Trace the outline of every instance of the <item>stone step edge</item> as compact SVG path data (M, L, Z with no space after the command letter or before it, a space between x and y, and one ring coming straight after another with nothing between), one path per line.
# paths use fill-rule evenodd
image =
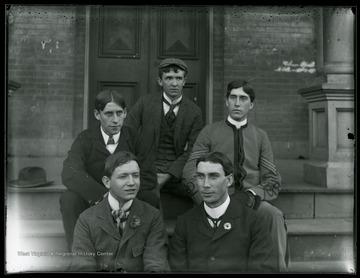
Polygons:
M287 228L289 236L313 235L352 235L354 230L352 219L337 218L339 219L332 218L327 219L292 219L286 220ZM43 236L62 237L64 236L64 230L62 220L39 220L21 220L20 223L13 223L13 225L7 225L7 233L9 234L15 232L19 233L20 229L20 225L27 228L21 232L21 237L39 237ZM165 220L166 228L168 235L172 235L176 224L176 220Z
M340 194L353 194L355 190L346 188L342 189L321 187L309 184L304 182L305 183L298 183L290 185L283 185L280 194L297 193L319 193ZM66 187L62 184L55 184L51 185L29 188L19 188L8 186L8 193L28 193L32 192L36 193L40 193L57 192L61 193L65 191Z
M341 273L348 274L355 274L356 268L355 261L343 260L345 261L292 261L290 262L288 271L283 274L292 274L303 273L310 274L308 273L321 274Z

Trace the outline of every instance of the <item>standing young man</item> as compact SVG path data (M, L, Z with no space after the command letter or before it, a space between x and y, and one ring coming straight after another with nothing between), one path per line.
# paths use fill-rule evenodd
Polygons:
M197 159L196 164L197 188L203 202L178 218L174 232L170 242L169 253L169 261L172 271L181 272L206 272L229 273L261 273L278 272L278 266L275 257L275 247L268 230L264 224L260 214L228 196L228 188L233 184L234 178L232 162L225 155L219 152L213 152Z
M168 249L166 229L159 211L150 205L136 198L140 185L140 172L139 163L135 155L129 152L117 152L107 158L102 182L109 192L98 204L86 210L80 215L75 228L72 252L74 256L71 265L71 271L81 271L138 272L162 272L170 270L167 259Z
M202 114L200 108L183 94L183 88L186 82L186 77L188 72L188 68L185 62L179 59L173 58L166 58L159 65L159 70L158 83L163 89L162 94L149 94L140 98L131 109L126 120L125 124L140 130L141 135L146 138L146 142L152 150L152 153L155 158L157 177L157 190L171 193L180 196L188 196L181 183L183 168L188 158L196 138L203 126Z
M62 177L62 182L68 188L62 195L60 201L60 205L65 233L67 241L68 249L71 250L74 228L77 220L81 212L93 205L108 191L102 182L103 173L105 165L105 160L113 153L121 151L130 151L138 157L141 169L141 186L137 197L153 205L154 207L159 208L159 199L152 191L156 186L157 183L154 163L142 138L135 129L128 127L122 125L127 115L126 104L121 94L117 91L105 90L97 94L95 101L94 113L95 117L100 123L98 127L94 129L88 129L81 132L74 141L63 164Z
M196 160L204 154L216 151L224 154L234 163L234 183L229 189L229 194L241 202L245 203L250 207L256 209L258 213L262 214L267 222L273 240L276 244L278 261L280 270L285 271L288 263L288 256L287 235L285 223L282 212L268 202L277 198L279 192L281 187L281 179L279 174L276 169L273 159L271 144L265 131L255 126L248 122L247 116L249 112L254 106L255 93L248 81L236 80L228 84L226 96L226 104L229 114L226 120L222 120L212 124L207 125L200 133L195 143L188 161L185 166L183 176L184 180L184 184L196 203L201 203L201 197L196 187Z

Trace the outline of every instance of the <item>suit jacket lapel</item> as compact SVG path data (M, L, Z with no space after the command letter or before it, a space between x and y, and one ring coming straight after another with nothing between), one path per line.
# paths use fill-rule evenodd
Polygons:
M188 101L185 97L184 94L180 105L179 108L175 123L174 138L174 140L177 140L177 138L180 138L180 128L184 119L184 116L187 111L187 107ZM176 145L176 142L175 143Z
M213 236L212 240L216 240L221 237L231 232L235 227L235 223L234 219L239 217L239 215L234 206L234 203L230 201L229 207L227 209L216 231Z
M106 233L115 238L118 240L122 239L111 214L111 209L107 198L103 198L103 199L98 205L96 213L99 224L99 225Z
M154 100L152 104L152 109L151 114L154 115L154 124L155 130L154 128L155 134L155 143L157 148L157 146L159 141L160 133L161 120L163 112L162 95L161 93L160 97L154 98Z
M98 150L100 152L102 152L108 155L109 155L109 151L106 148L106 146L103 138L102 135L100 128L100 126L96 127L98 128L92 129L91 130L91 136L93 140L94 144L93 143L94 148Z
M130 136L128 132L127 128L124 127L124 125L121 129L121 131L118 143L116 148L114 152L116 152L116 150L121 148L122 146L126 146L131 145L126 142L129 140L131 140Z
M126 222L126 224L121 241L120 247L128 240L138 231L142 224L141 219L144 213L144 209L141 203L135 198L131 207L128 219ZM133 217L136 217L140 219L140 225L136 227L132 227L132 225Z
M200 233L210 238L212 237L214 232L212 228L208 222L203 206L203 202L199 207L198 213L194 216L194 220L197 224L197 228Z

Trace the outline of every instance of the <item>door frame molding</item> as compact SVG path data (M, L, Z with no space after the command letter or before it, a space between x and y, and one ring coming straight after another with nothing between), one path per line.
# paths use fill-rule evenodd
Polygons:
M205 99L206 103L205 105L206 113L205 118L207 123L212 123L213 119L213 7L209 5L208 10L208 15L206 20L207 22L209 43L208 56L208 61L204 64L206 64L208 69L206 72L206 87ZM88 117L90 112L88 108L89 96L89 64L90 54L89 49L90 45L90 5L86 5L85 28L85 40L84 75L84 84L83 107L83 129L88 129Z

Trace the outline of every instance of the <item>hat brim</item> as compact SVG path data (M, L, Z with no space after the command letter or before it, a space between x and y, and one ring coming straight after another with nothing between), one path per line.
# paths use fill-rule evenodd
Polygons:
M18 182L18 180L13 180L15 181L11 181L10 184L11 187L22 188L28 188L44 186L49 185L55 182L53 181L49 181L38 183L30 184L20 185Z

